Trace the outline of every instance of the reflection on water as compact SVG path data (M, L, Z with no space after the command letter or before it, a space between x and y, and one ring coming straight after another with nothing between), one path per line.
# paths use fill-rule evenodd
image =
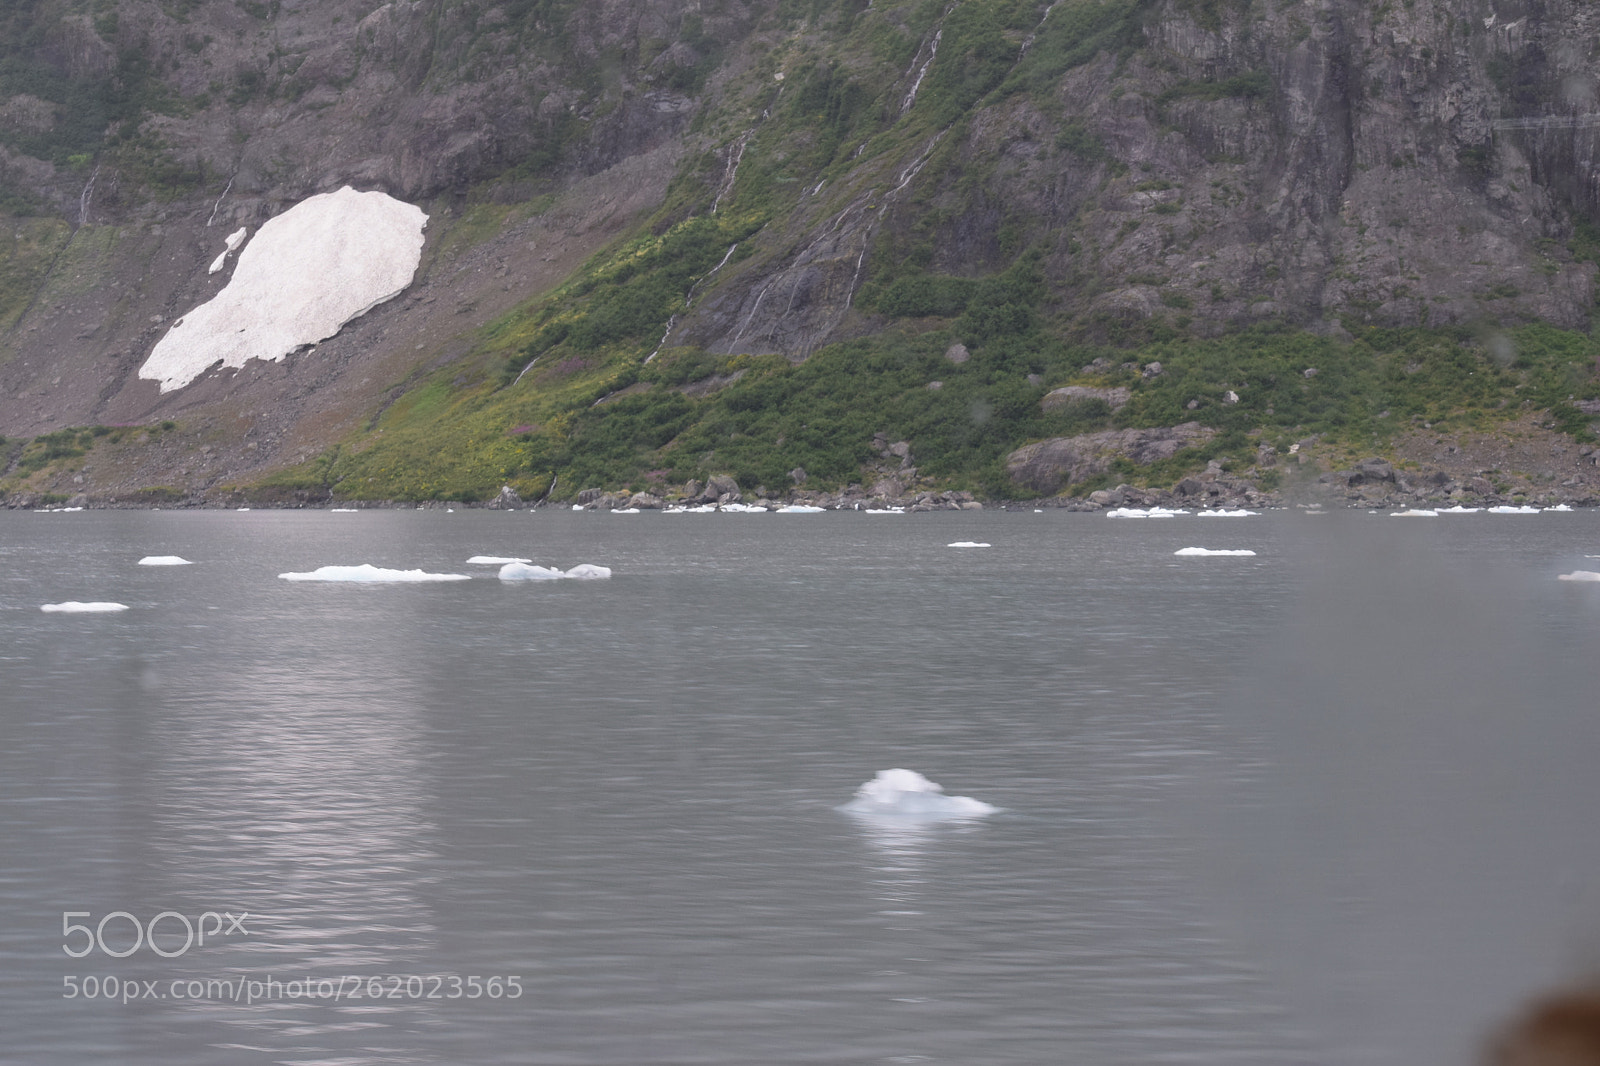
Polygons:
M875 519L556 514L85 514L0 517L0 1030L26 1063L685 1063L1253 1063L1452 1063L1529 991L1565 977L1575 939L1600 926L1596 688L1596 591L1553 580L1600 544L1596 515L1565 515L1517 527L1457 522L1318 526L1299 514L1241 520L1229 533L1253 558L1175 559L1193 525L1118 523L1088 514L931 514L886 526ZM248 912L249 936L215 937L183 957L71 960L62 955L61 912ZM140 978L380 978L384 999L89 1003L61 998L64 975ZM274 575L341 563L449 572L477 553L611 566L612 581L359 588L282 583ZM837 810L867 776L883 766L912 766L1003 811L973 823L853 817ZM389 975L519 976L519 998L390 998ZM117 616L43 616L36 605L73 599L128 602ZM136 566L154 553L196 560L182 569Z

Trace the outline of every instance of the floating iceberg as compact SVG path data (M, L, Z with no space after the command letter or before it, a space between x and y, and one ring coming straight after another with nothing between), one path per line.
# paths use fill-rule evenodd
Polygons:
M1520 506L1501 505L1488 508L1488 513L1495 514L1539 514L1541 509L1525 505Z
M358 192L347 186L336 192L312 196L266 222L240 254L229 283L214 297L177 320L158 342L138 372L139 378L158 381L162 394L186 386L218 361L227 367L241 367L252 358L278 362L297 349L315 344L337 333L344 324L403 291L410 284L420 261L427 217L421 209L378 192Z
M526 558L514 557L484 556L480 555L471 557L465 562L469 564L503 566L512 563L530 564L531 560Z
M856 815L924 820L958 820L980 818L996 812L1000 808L969 797L944 795L942 787L914 771L897 768L878 772L873 780L861 785L852 800L840 809Z
M1575 509L1564 503L1545 508L1545 513L1558 512L1571 512Z
M792 504L779 507L775 513L805 514L808 513L822 513L825 509L821 507L809 505Z
M1431 509L1419 509L1414 508L1399 512L1391 512L1390 516L1403 517L1437 517L1439 512Z
M1178 509L1174 510L1157 506L1147 509L1130 508L1124 507L1112 509L1105 512L1108 518L1165 518L1191 513L1186 510Z
M1459 504L1448 508L1438 509L1436 513L1440 515L1450 515L1478 513L1482 508L1470 507L1465 507Z
M147 556L139 560L137 565L150 566L169 566L192 565L191 561L178 556Z
M866 508L863 513L876 515L887 514L905 514L907 510L903 507L891 507L887 508Z
M993 546L986 542L959 541L949 543L946 547L959 548L985 548Z
M375 567L369 563L356 566L328 565L311 572L278 574L279 578L292 581L313 581L375 583L408 583L470 580L469 575L428 573L419 569L401 570Z
M767 513L767 508L761 505L757 505L732 502L720 505L720 511L727 513Z
M1185 547L1174 552L1174 556L1255 556L1257 552L1247 549L1209 549L1201 547Z
M1239 517L1256 516L1260 513L1245 509L1232 509L1220 508L1222 509L1202 510L1196 513L1198 517L1227 517L1232 518Z
M1600 572L1577 570L1571 573L1558 575L1558 580L1580 582L1600 582Z
M503 581L537 581L571 579L588 580L611 578L612 572L609 568L588 563L580 564L566 571L518 562L509 562L500 569L498 576Z
M328 513L358 513L359 509L357 508L330 508Z
M636 507L630 507L626 508L613 508L611 513L616 514L637 514L641 513L641 509Z
M41 605L41 611L49 613L103 613L124 611L130 608L126 605L114 602L90 602L69 601L60 603Z

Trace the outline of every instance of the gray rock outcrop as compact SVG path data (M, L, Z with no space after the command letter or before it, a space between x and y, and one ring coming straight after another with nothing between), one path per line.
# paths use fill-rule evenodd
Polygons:
M1055 493L1068 486L1108 472L1116 460L1125 459L1139 465L1147 465L1170 457L1185 449L1201 444L1216 434L1215 430L1194 421L1167 428L1113 430L1047 440L1017 449L1006 458L1006 473L1016 485L1043 493Z

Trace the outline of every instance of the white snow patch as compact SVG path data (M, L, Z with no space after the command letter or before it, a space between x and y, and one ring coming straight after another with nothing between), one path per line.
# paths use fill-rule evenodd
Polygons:
M1541 509L1529 506L1519 506L1501 505L1488 508L1488 513L1495 514L1539 514Z
M515 581L519 580L538 581L572 579L584 580L607 579L613 574L610 568L586 563L580 564L566 571L518 562L509 562L502 567L498 575L502 581Z
M229 235L225 240L225 247L227 252L232 252L237 250L243 243L248 233L248 227L242 227Z
M1209 549L1201 547L1185 547L1174 552L1174 556L1255 556L1257 552L1247 549Z
M1439 512L1432 509L1419 509L1414 508L1399 512L1391 512L1390 516L1403 517L1437 517Z
M501 566L512 563L530 564L532 559L516 557L506 557L477 555L466 560L467 564L488 565Z
M427 215L418 208L377 192L360 193L347 186L336 192L312 196L264 224L241 254L230 281L216 297L183 316L156 345L139 372L139 378L159 381L162 394L185 386L218 361L227 367L241 368L252 357L277 362L296 349L330 338L346 323L409 286L421 257Z
M469 575L429 573L419 569L403 570L376 567L370 564L363 564L356 566L328 565L311 572L278 574L279 578L292 581L313 581L375 583L408 583L470 580Z
M1197 517L1226 517L1231 518L1256 516L1260 513L1245 509L1214 509L1212 510L1202 510L1197 513Z
M150 566L171 566L192 565L191 561L178 556L148 556L140 559L137 565Z
M41 611L49 613L104 613L128 610L128 606L120 603L99 601L91 602L68 601L66 602L40 605Z
M1112 509L1105 512L1108 518L1167 518L1179 515L1185 515L1191 512L1181 509L1169 509L1157 506L1148 509L1128 508L1124 507Z
M993 546L986 542L959 541L949 543L946 547L959 548L985 548Z
M924 820L967 819L980 818L996 812L1000 808L970 797L945 795L941 786L912 770L896 768L878 772L873 780L861 785L852 800L840 809L856 815Z
M1563 581L1586 582L1600 582L1600 572L1576 570L1571 573L1558 575L1558 579Z

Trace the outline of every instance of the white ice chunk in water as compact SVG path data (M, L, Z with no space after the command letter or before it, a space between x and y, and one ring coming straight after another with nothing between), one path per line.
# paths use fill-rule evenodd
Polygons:
M1452 515L1478 513L1482 508L1470 507L1465 507L1459 504L1448 508L1437 509L1437 514L1442 515Z
M1225 517L1232 518L1241 517L1256 516L1260 513L1246 509L1232 509L1220 508L1218 509L1202 510L1196 513L1198 517Z
M566 571L518 562L509 562L500 569L498 576L502 581L517 581L521 580L538 581L572 579L586 580L607 579L611 577L612 572L609 568L587 563L580 564Z
M958 548L985 548L993 546L989 543L985 542L962 541L948 543L947 547Z
M467 564L503 566L510 563L530 564L532 559L516 557L505 557L477 555L466 560Z
M1571 512L1575 509L1564 503L1545 508L1545 513L1558 512Z
M359 193L347 186L336 192L312 196L265 223L242 253L227 285L214 298L180 318L158 342L139 371L139 378L159 381L161 393L184 387L215 363L237 369L253 358L277 362L293 351L333 336L344 324L403 291L410 284L420 260L427 217L421 209L378 192Z
M1568 574L1562 574L1558 576L1558 580L1578 582L1600 582L1600 572L1576 570Z
M896 768L878 772L873 780L861 785L852 800L840 809L858 815L926 820L955 820L979 818L996 812L1000 808L970 797L945 795L941 786L912 770Z
M1255 556L1257 552L1247 549L1210 549L1202 547L1185 547L1174 552L1174 556Z
M799 514L822 513L824 508L810 505L794 504L778 507L776 513ZM885 512L869 512L870 513L887 513Z
M1179 515L1185 515L1191 513L1186 510L1180 509L1169 509L1158 506L1147 509L1121 507L1105 511L1107 518L1167 518Z
M67 601L66 602L40 605L41 611L49 613L102 613L117 612L128 610L128 606L120 603L99 601L91 602Z
M1495 514L1539 514L1541 509L1530 506L1521 506L1501 505L1488 508L1488 513Z
M409 583L471 580L469 575L430 573L419 569L401 570L376 567L369 563L356 566L328 565L311 572L278 574L279 578L284 580L368 583Z
M1396 512L1391 512L1390 516L1399 517L1437 517L1439 512L1432 509L1422 509L1412 508L1404 511Z
M167 556L147 556L140 559L137 565L150 566L171 566L192 565L191 561L178 556L169 555Z

